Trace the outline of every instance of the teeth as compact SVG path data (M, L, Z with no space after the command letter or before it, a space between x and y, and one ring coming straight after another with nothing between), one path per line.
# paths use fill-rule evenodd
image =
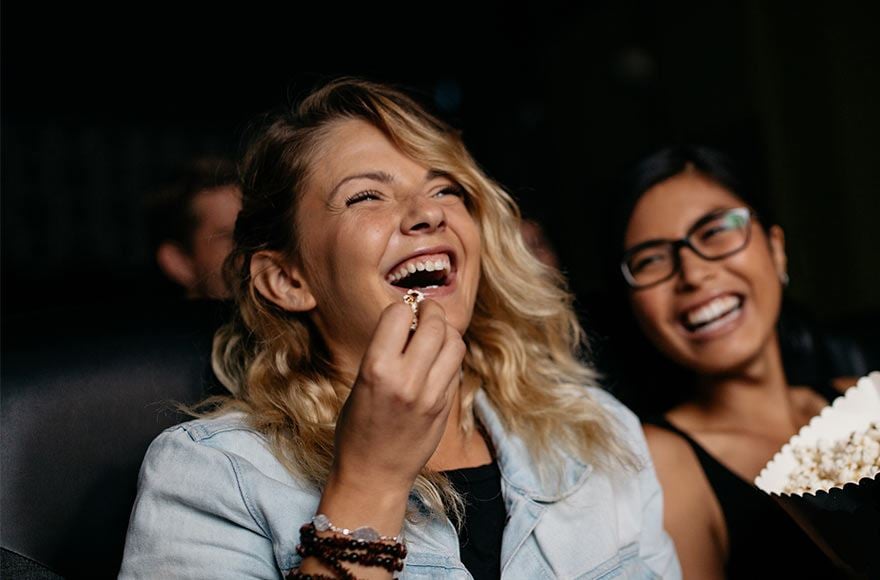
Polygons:
M418 271L437 271L444 270L448 272L452 268L448 257L445 256L436 260L419 259L417 258L404 264L396 271L388 275L386 279L389 283L394 283Z
M717 298L705 305L697 309L687 313L687 323L693 326L704 324L716 319L738 307L740 303L739 298L730 295Z

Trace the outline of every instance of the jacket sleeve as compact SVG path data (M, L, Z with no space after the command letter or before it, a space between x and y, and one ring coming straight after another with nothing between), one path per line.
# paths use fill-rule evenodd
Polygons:
M224 451L194 440L184 428L175 428L160 435L151 445L142 464L137 495L130 520L120 578L229 578L276 579L282 576L276 563L269 532L259 524L243 493L238 469L233 457Z
M634 413L610 394L600 389L592 389L593 395L610 409L617 420L624 429L626 438L636 456L639 466L637 475L641 505L641 529L639 543L639 557L651 571L664 580L677 580L682 578L681 567L672 540L663 527L663 495L648 448L645 436L640 422Z

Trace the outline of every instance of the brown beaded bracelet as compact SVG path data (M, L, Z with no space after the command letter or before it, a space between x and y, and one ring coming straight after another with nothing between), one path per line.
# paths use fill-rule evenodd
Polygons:
M407 554L406 546L401 543L390 544L380 541L372 542L350 538L334 536L318 537L313 523L306 523L300 529L300 539L302 544L315 544L345 550L363 550L372 555L384 554L396 559L404 559Z
M321 574L308 574L300 572L296 569L290 571L286 577L287 580L337 580L333 577Z
M370 567L381 567L391 572L402 571L403 567L403 561L397 558L367 553L348 551L330 549L326 547L318 545L301 545L297 549L297 553L304 558L310 556L316 557L323 562L329 565L334 565L339 561L358 564Z
M296 549L301 558L313 557L333 570L342 580L356 580L355 576L344 566L343 562L353 563L369 567L381 567L392 573L403 569L403 560L407 554L406 546L401 543L390 544L383 541L370 541L345 537L333 536L319 537L314 523L310 522L300 527L300 543ZM307 576L322 580L330 577L322 575L298 575L290 577L300 580L310 580Z
M306 547L301 545L297 547L298 554L304 559L308 557L313 557L322 563L334 570L338 578L345 580L357 580L351 571L344 567L342 562L339 557L340 552L335 552L331 550L314 546Z

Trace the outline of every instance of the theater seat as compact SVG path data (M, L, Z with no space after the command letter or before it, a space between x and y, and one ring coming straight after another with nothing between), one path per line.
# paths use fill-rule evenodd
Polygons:
M219 389L209 367L211 336L225 316L226 306L214 303L178 303L145 309L140 306L116 309L106 306L87 308L75 314L48 311L4 319L2 363L2 570L3 578L56 578L53 572L67 578L115 578L119 569L130 510L135 496L138 470L148 444L161 430L184 419L174 404L195 402Z
M783 305L778 326L779 339L786 375L790 383L796 385L817 385L835 377L860 377L880 368L880 334L876 333L880 325L880 319L877 315L865 314L832 324L820 324L805 308L790 300L786 300Z

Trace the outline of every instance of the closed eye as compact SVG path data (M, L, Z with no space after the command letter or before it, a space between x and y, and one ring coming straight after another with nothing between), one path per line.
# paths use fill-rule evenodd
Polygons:
M365 201L372 200L376 200L380 199L379 193L373 190L366 190L357 193L349 197L345 200L345 204L348 208L349 206Z
M436 193L435 196L439 197L452 196L463 198L465 194L464 190L461 186L453 185L445 187Z
M732 228L721 226L715 226L701 233L700 238L702 240L706 240L716 235L717 234L725 232Z
M668 256L662 253L656 253L649 255L640 257L633 261L630 269L633 273L637 273L649 267L656 267L667 260Z

